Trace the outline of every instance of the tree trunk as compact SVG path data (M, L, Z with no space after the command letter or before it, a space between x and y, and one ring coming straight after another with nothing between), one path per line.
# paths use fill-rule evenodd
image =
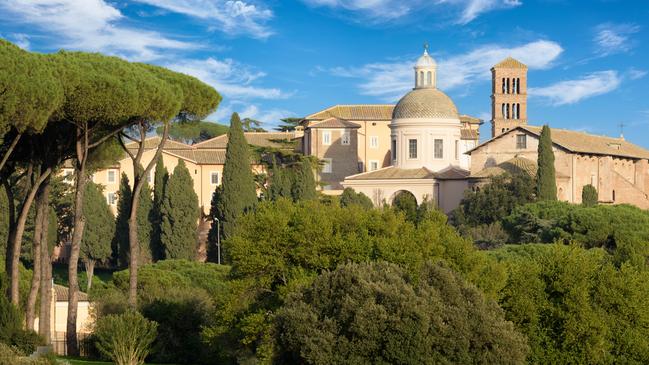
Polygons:
M50 323L51 317L52 285L52 266L48 239L49 225L49 215L50 213L49 204L50 185L48 179L43 189L45 200L44 205L47 207L43 213L43 217L41 247L41 272L40 295L39 328L39 333L44 339L47 345L51 344L51 327Z
M28 192L24 199L16 224L15 228L12 233L9 244L7 248L9 254L7 260L8 267L6 272L10 273L10 296L12 304L19 306L19 263L22 240L29 211L38 190L43 181L49 176L51 169L47 167L40 175Z
M77 157L74 209L73 230L68 267L69 294L68 299L68 313L66 331L67 354L73 356L79 355L77 339L77 318L78 296L79 287L78 284L78 266L81 242L85 225L85 218L83 215L83 201L85 193L85 188L87 179L86 174L86 164L88 153L88 129L86 124L85 128L79 128L77 132L77 141L76 145Z
M36 198L36 211L34 229L32 250L33 266L33 272L30 290L27 302L26 315L26 330L34 330L35 310L36 302L38 297L41 278L41 257L42 239L44 235L47 236L46 232L43 231L43 221L44 211L48 209L47 203L44 194L44 186L47 182L44 182L39 189Z
M137 278L139 254L140 246L138 240L137 210L139 203L140 194L145 176L150 173L153 166L158 160L168 136L169 128L169 123L165 123L163 131L163 135L155 153L152 159L144 170L138 172L141 159L144 149L146 131L141 124L140 131L141 140L139 144L138 152L135 156L131 155L133 161L134 175L133 191L129 219L129 270L129 295L128 302L131 309L137 310Z
M86 269L87 283L86 292L89 293L92 285L92 283L96 261L92 259L83 259Z
M18 133L14 138L11 144L5 153L1 161L0 162L0 172L1 172L9 158L9 157L15 148L19 141L22 135L22 133Z

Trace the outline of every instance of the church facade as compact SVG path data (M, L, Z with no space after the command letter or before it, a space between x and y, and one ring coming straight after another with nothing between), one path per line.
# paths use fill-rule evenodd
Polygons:
M452 100L436 86L437 65L426 49L414 67L414 88L400 99L396 105L338 105L310 115L304 119L303 153L316 156L325 163L318 176L326 192L337 193L348 187L365 194L377 205L388 203L401 191L413 194L419 203L429 199L444 211L449 212L458 206L467 189L476 189L498 174L522 171L535 176L538 144L541 127L528 125L527 106L527 66L512 58L507 58L492 68L491 112L491 139L479 145L479 128L483 121L460 113ZM626 203L649 209L649 151L620 138L593 135L570 130L552 129L558 200L580 203L583 186L590 184L597 188L600 202L606 204Z

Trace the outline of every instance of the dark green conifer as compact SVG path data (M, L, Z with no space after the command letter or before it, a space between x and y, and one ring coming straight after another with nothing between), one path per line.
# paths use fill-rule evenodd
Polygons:
M547 125L544 125L539 139L538 156L538 166L536 182L537 186L536 192L538 201L548 201L557 200L557 192L554 163L555 157L552 149L551 130Z
M582 194L582 204L589 207L594 206L598 204L598 193L596 189L593 185L589 184L583 187Z
M311 200L316 198L316 185L312 167L310 161L305 158L295 167L295 179L292 188L292 196L294 201L307 200Z
M86 220L80 250L80 256L86 267L88 281L86 290L90 290L95 266L96 262L102 262L109 259L111 255L111 239L115 232L114 217L108 205L103 193L103 187L90 181L86 186L86 192L84 196L84 200L83 213Z
M217 216L222 222L222 231L225 237L230 236L234 229L237 217L254 207L257 201L256 189L254 180L250 165L251 161L249 147L244 135L240 119L237 113L233 113L230 128L228 134L228 142L222 182L222 196L218 201L217 210Z
M153 195L153 204L150 216L150 221L152 226L151 241L152 260L155 261L160 260L164 258L164 250L161 241L161 224L162 220L161 213L163 201L165 186L169 177L166 167L164 166L162 157L161 155L156 164L155 169Z
M197 227L199 216L198 198L193 188L194 184L189 171L182 160L180 160L173 173L168 179L163 200L162 213L161 241L165 251L165 257L168 259L187 259L192 260L196 258L197 250Z
M120 183L120 187L118 192L117 211L115 233L112 245L114 259L116 260L119 267L127 267L128 265L129 246L128 229L128 222L130 211L131 194L132 194L129 184L129 180L126 174L122 172Z

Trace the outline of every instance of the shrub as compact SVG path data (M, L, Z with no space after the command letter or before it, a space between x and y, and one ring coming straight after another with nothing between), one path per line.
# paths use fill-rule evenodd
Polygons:
M508 239L508 236L499 221L489 224L484 224L473 227L466 227L463 234L474 242L479 249L491 249L499 247L506 243Z
M583 187L582 194L582 204L589 207L594 206L598 204L598 193L596 189L593 185L588 184Z
M425 266L418 283L413 282L398 266L382 263L345 265L330 273L325 273L316 279L311 286L292 296L278 314L276 335L279 349L276 362L286 364L354 364L373 363L424 364L442 363L501 364L523 364L528 350L525 338L514 330L512 323L504 320L502 311L495 302L486 299L475 287L468 285L453 272L439 265Z
M117 315L109 315L99 319L97 325L95 332L97 340L96 345L100 351L118 365L139 365L143 364L152 344L156 337L157 329L157 323L148 320L138 313L129 311L123 314Z
M342 193L340 197L340 205L343 207L347 207L353 205L357 205L366 209L371 209L375 206L370 199L364 194L359 192L359 193L355 192L352 188L345 188Z
M44 343L43 339L35 332L31 330L27 330L23 329L23 318L19 310L2 295L0 298L0 342L11 346L16 350L25 354L30 354L34 352L38 346Z
M398 211L403 213L408 221L413 222L417 222L417 215L418 207L416 199L412 193L405 191L400 191L394 198L392 204L393 208Z

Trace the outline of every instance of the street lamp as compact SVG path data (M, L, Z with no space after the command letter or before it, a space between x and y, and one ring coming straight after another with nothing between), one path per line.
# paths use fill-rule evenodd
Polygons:
M217 223L217 264L221 265L221 256L220 237L220 220L216 217L214 217Z

